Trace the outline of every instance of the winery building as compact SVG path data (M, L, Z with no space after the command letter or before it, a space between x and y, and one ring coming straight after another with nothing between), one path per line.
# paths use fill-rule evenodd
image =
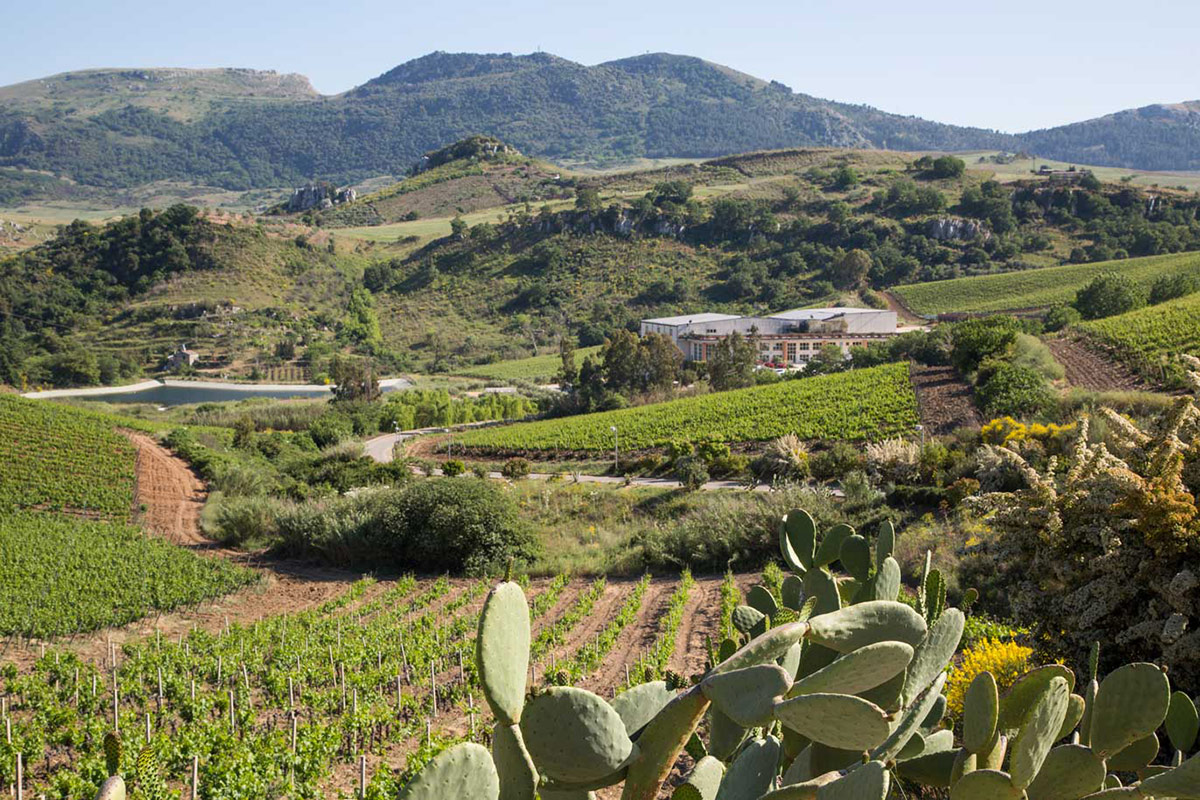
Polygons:
M897 334L897 315L895 311L840 307L795 309L764 317L748 317L716 313L702 313L641 320L640 335L654 333L668 335L689 361L707 361L713 346L736 331L758 342L760 362L785 366L799 366L805 364L827 344L836 344L847 357L851 346L864 346Z

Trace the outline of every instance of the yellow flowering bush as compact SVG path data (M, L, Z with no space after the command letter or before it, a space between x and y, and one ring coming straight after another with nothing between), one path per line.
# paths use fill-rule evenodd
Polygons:
M985 639L963 652L961 660L950 672L946 686L946 694L948 709L953 716L958 717L962 715L965 692L976 676L988 670L995 677L1001 693L1006 690L1023 674L1031 668L1032 649L1013 642L994 639Z
M1008 415L991 420L981 428L981 438L985 443L1002 446L1020 442L1035 441L1045 444L1058 439L1064 434L1075 431L1076 423L1065 425L1034 423L1027 425Z

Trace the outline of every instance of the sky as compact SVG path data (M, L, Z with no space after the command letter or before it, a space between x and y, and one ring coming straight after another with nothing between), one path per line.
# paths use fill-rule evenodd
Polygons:
M949 2L763 0L736 3L708 0L599 3L543 0L466 0L419 4L403 0L338 0L316 3L305 0L155 0L44 0L8 4L0 21L0 85L92 67L247 67L305 74L323 94L342 92L411 59L436 50L525 53L541 50L588 65L653 51L695 55L762 78L779 80L798 92L943 122L1015 132L1058 125L1143 105L1200 99L1195 36L1200 29L1200 4L1194 0Z

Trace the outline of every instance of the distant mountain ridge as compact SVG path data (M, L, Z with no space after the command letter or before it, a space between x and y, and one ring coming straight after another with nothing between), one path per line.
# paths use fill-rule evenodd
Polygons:
M691 56L651 53L588 67L544 52L525 55L435 52L403 64L341 95L319 96L304 77L251 70L89 70L0 88L0 187L29 178L19 170L36 170L86 185L116 188L163 180L190 181L232 189L298 184L311 180L345 183L377 175L403 173L422 153L476 133L502 138L529 155L553 159L607 162L642 157L712 157L754 150L809 146L913 150L1024 149L1062 160L1150 169L1200 169L1200 104L1148 107L1048 130L1016 135L950 125L822 99Z

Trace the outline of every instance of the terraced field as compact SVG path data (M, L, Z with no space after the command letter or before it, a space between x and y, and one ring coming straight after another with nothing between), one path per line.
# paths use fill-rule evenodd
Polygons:
M148 743L160 760L170 788L189 792L194 762L202 797L311 797L358 793L360 774L367 775L366 797L395 797L396 778L410 757L451 741L484 739L491 727L472 657L477 623L488 581L402 578L382 583L367 577L322 604L280 615L231 622L212 619L175 637L147 636L88 658L67 646L52 647L32 660L31 669L0 672L0 693L7 695L13 742L0 749L23 754L27 797L69 785L73 796L90 796L104 773L100 731L119 724L130 768L134 754ZM693 578L686 573L678 578L584 580L564 575L525 583L531 606L535 684L578 684L608 696L647 676L702 670L706 637L718 638L717 621L722 597L737 597L752 577ZM13 758L0 758L0 786L12 785ZM49 758L57 742L72 742L70 759Z
M18 508L35 508L76 513L109 520L127 521L131 515L134 493L135 451L130 442L114 430L112 421L100 415L50 403L0 394L0 512Z
M925 315L958 312L991 312L1009 310L1041 308L1074 300L1076 292L1097 275L1106 272L1118 272L1128 275L1148 290L1155 280L1165 275L1188 274L1200 276L1200 253L1175 254L1086 264L1075 264L991 275L969 277L896 287L892 291L913 313Z
M1142 366L1156 363L1163 356L1185 353L1195 355L1200 354L1200 292L1180 298L1120 315L1082 323L1079 327L1100 341L1119 357Z
M613 427L617 428L621 448L632 450L661 446L673 440L711 439L729 442L763 441L791 432L805 439L875 440L911 431L918 422L917 407L907 364L891 364L877 367L711 394L640 407L470 431L458 436L455 442L470 449L487 452L548 451L606 451L614 445Z

